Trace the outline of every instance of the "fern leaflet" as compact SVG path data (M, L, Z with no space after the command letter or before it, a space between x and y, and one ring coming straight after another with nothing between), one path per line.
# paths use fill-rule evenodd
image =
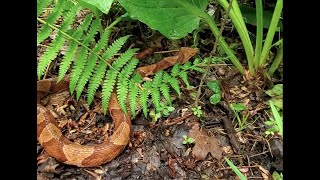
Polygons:
M88 89L88 93L87 98L89 106L92 103L94 95L101 82L106 70L106 64L102 61L101 60L97 66L96 65L95 71L93 75L90 79Z
M118 76L117 89L117 95L119 103L120 106L123 111L123 112L127 113L126 106L126 98L128 94L128 88L129 78L135 69L139 61L135 58L132 58L122 70Z
M62 35L60 31L66 31L69 27L72 22L74 16L79 7L80 6L74 6L69 12L66 17L65 20L62 25L60 30L57 35L57 36L53 41L51 45L46 50L43 55L40 59L38 65L37 74L39 79L40 79L46 68L57 55L59 50L60 50L63 45L65 41L65 39L63 35Z
M140 84L142 82L142 78L139 73L135 73L132 78L130 82L129 80L129 99L131 111L132 118L136 116L137 100L138 95L139 91L137 84Z
M51 1L52 0L38 0L37 3L37 18L39 16L42 11L43 8L47 6L48 6Z
M83 90L85 85L91 76L93 72L96 65L97 56L95 54L91 53L89 56L87 63L81 76L76 86L76 96L78 100ZM94 52L99 53L106 45L110 35L111 31L107 30L106 30L101 37L101 38L93 50Z
M187 86L188 87L191 85L189 84L186 71L181 71L179 74L179 76Z
M54 24L57 19L61 16L63 9L66 3L66 1L61 1L63 2L59 2L55 8L54 7L53 11L48 17L46 21L49 24ZM49 37L49 36L52 31L51 29L48 25L44 25L39 31L37 34L37 46L44 40Z
M160 88L160 90L162 93L167 102L171 107L172 105L170 94L170 90L168 85L164 83L162 83L159 88Z
M82 46L76 61L74 63L74 67L73 67L70 79L70 83L69 88L71 93L73 93L77 82L80 76L81 75L86 62L87 56L87 49L83 47ZM99 19L95 19L97 20L94 20L89 31L84 40L83 43L86 46L88 46L89 42L95 39L94 38L94 37L97 32L99 28L100 23Z
M150 92L151 86L152 85L150 81L148 81L144 83L144 88L139 90L140 94L140 104L141 106L145 117L147 117L148 107L147 103Z
M172 67L171 72L171 76L176 77L180 71L180 65L178 64L176 64Z
M119 72L119 69L127 63L132 57L137 49L130 49L125 52L126 53L121 54L121 55L117 60L113 62L112 67L114 68L111 68L107 71L105 80L103 84L102 93L102 108L104 113L106 113L107 107L109 103L109 100L111 96L111 92L113 91L113 86L114 88L115 81Z
M78 48L78 43L74 41L71 41L69 46L60 64L59 69L58 77L58 81L62 80L65 75L71 64L71 62ZM79 40L82 35L84 30L86 30L89 26L91 22L92 14L86 16L84 21L83 22L77 29L74 33L72 37L75 39Z

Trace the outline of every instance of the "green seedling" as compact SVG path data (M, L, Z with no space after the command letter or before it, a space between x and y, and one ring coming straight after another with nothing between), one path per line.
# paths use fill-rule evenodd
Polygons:
M265 132L266 136L270 135L274 135L275 133L279 133L280 136L283 137L283 127L282 118L271 100L269 101L271 109L273 116L274 117L269 119L271 120L265 122L266 125L271 126Z
M189 144L191 144L195 142L195 139L192 138L187 136L188 135L183 135L184 140L183 141L182 143L186 145Z
M220 82L218 80L214 80L212 81L211 81L207 83L207 87L214 92L214 95L211 96L209 100L210 100L210 103L215 105L216 104L220 102L221 101L221 97L222 91L221 92Z
M244 105L240 103L233 103L229 105L231 106L230 107L233 111L235 115L236 120L237 119L240 130L240 131L246 127L244 126L247 121L249 114L246 110L247 110L247 107ZM239 113L240 115L241 113L241 119L240 117Z
M203 113L201 109L201 106L196 107L192 108L192 110L195 116L196 115L197 117L201 117L201 116Z

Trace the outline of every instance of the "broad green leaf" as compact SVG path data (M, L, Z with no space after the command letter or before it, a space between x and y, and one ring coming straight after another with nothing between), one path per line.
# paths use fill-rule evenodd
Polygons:
M239 7L243 16L245 22L251 25L257 26L256 9L245 5L244 5L239 5ZM264 11L263 14L263 28L269 29L267 28L269 28L273 13L272 11ZM277 30L278 33L279 29L282 30L282 23L280 19Z
M115 1L113 0L82 0L82 1L92 5L99 9L101 11L106 14L108 14L112 4ZM91 9L88 5L87 7Z
M212 80L214 81L210 81L207 83L207 87L215 93L217 94L221 94L221 90L220 83L218 80Z
M247 109L248 108L244 105L240 103L232 103L231 105L230 103L230 108L235 111L242 111Z
M178 39L183 37L190 33L199 26L199 22L204 13L205 15L204 9L207 7L209 0L150 0L119 0L120 4L125 8L131 18L136 19L146 24L151 28L157 30L164 35L169 38L174 39Z
M221 100L221 94L215 94L211 96L209 100L210 100L210 103L215 105L216 104L220 102Z

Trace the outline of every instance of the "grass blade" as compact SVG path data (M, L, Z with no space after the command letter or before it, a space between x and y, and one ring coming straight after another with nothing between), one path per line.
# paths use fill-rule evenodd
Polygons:
M231 168L236 174L240 179L241 180L247 180L247 179L240 171L229 159L225 157L225 159L228 164Z
M283 124L282 119L280 115L276 109L276 108L271 100L269 101L272 112L273 115L279 129L279 133L281 136L282 138L283 136Z
M259 64L260 60L262 47L263 35L263 9L262 0L256 0L256 14L257 24L256 37L256 41L255 58L255 63L254 61L255 68L257 68Z

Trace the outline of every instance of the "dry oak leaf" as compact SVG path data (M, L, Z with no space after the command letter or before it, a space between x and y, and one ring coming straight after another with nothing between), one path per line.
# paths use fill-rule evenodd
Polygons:
M207 133L201 130L199 124L197 123L198 124L194 124L189 132L188 136L194 139L195 139L195 145L193 148L192 153L193 157L197 160L204 160L206 157L209 152L212 156L212 157L217 159L220 160L222 159L222 154L223 150L221 148L217 139L213 136L211 136L207 135Z

